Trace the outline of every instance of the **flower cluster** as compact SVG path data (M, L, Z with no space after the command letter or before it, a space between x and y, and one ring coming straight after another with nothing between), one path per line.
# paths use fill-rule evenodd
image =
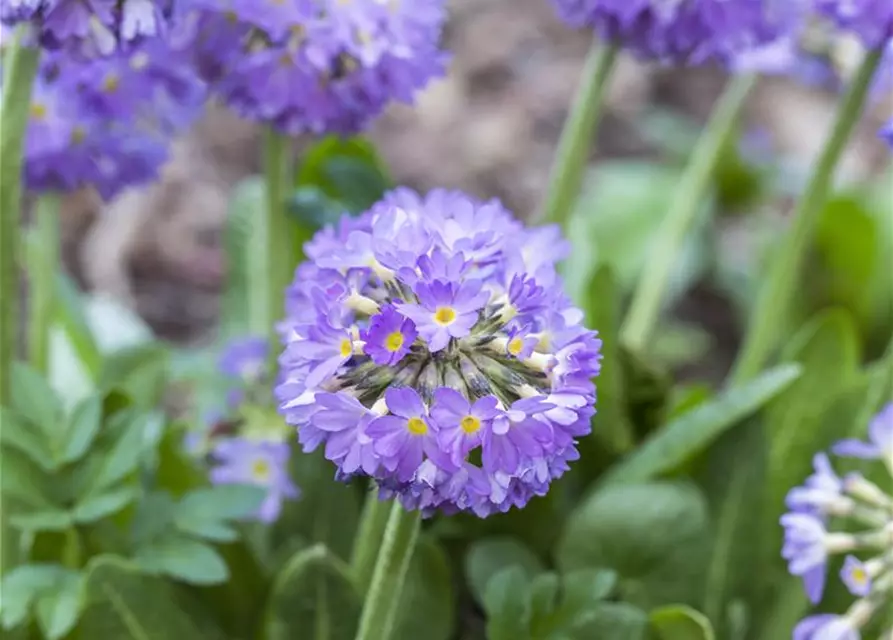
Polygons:
M295 427L305 452L324 446L325 456L337 465L339 479L365 474L377 480L382 498L397 496L407 509L465 511L482 516L524 505L533 496L546 494L551 481L563 474L577 457L576 440L589 433L595 395L593 380L600 370L600 339L581 325L583 315L565 296L554 265L569 250L556 227L525 229L497 201L479 202L457 191L436 190L425 196L399 188L357 219L345 217L337 228L322 229L304 249L310 260L299 267L286 299L286 319L280 326L286 345L280 358L281 376L276 391L282 415Z
M266 366L268 349L267 341L263 338L247 337L232 340L222 352L218 365L219 372L233 384L227 395L226 409L223 414L215 414L209 422L212 427L204 433L193 433L188 436L187 447L192 454L209 458L211 464L210 479L215 484L250 484L266 488L267 494L256 516L261 522L272 522L278 518L284 500L298 498L299 491L290 478L289 467L291 448L289 444L290 432L282 423L280 418L268 407L269 379Z
M860 639L860 632L876 613L887 611L893 604L893 497L862 475L854 472L843 477L836 474L827 455L820 453L814 459L814 472L803 485L792 489L787 496L789 511L781 519L785 534L782 554L789 564L789 571L794 575L802 577L807 594L814 603L819 602L823 593L829 555L847 553L840 576L844 584L857 599L844 615L814 615L803 620L794 631L794 640L811 640L821 638ZM869 425L869 441L843 440L831 450L839 456L883 461L893 478L893 403L889 403ZM859 533L829 531L831 518L845 518L859 527ZM889 637L893 632L890 628L883 637ZM861 552L863 559L852 555Z
M130 47L142 40L161 35L166 31L173 9L173 0L4 0L0 5L0 22L8 26L27 23L33 26L41 45L49 49L63 49L70 54L74 52L90 56L111 54Z
M883 46L893 37L893 4L887 0L813 0L817 13L831 19L842 28L857 35L867 47L872 48Z
M222 2L218 0L188 0L186 13L195 31L197 64L214 88L236 112L247 118L267 122L288 133L353 133L360 130L392 100L410 103L415 92L444 71L447 56L438 48L445 17L444 0L285 0L278 2Z
M86 60L71 57L62 52L46 54L32 94L26 135L24 172L26 185L32 191L70 191L83 186L93 186L103 198L109 199L126 187L152 181L166 158L170 137L197 118L205 101L205 85L190 69L184 52L176 50L159 38L109 56Z
M710 61L729 63L739 52L780 39L794 28L802 17L801 3L790 0L644 0L553 0L560 17L570 26L594 28L599 36L623 47L644 58L679 64L700 64Z

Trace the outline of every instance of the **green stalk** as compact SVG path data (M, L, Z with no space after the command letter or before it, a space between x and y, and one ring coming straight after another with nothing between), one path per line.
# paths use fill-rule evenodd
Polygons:
M12 362L16 354L18 315L18 256L19 230L21 216L23 145L29 115L31 90L38 66L39 50L23 46L24 29L20 27L15 33L6 55L0 113L2 124L0 128L0 172L3 182L0 192L0 405L9 405L11 388L10 374Z
M361 594L365 595L371 583L378 553L389 518L391 502L380 500L374 491L367 494L358 530L354 542L351 558L351 568L353 572L356 584Z
M747 98L756 82L756 76L742 75L731 80L720 99L688 162L657 235L656 246L651 250L638 281L628 313L621 328L620 337L625 346L637 352L643 351L651 337L662 307L667 282L681 250L683 243L704 203L717 164L723 151L731 141Z
M404 510L397 501L392 506L375 567L371 585L365 600L356 640L392 640L392 631L405 579L420 527L421 514L417 511L408 512Z
M293 234L285 212L286 197L291 181L291 163L289 138L268 128L265 132L264 145L265 173L267 196L266 218L267 297L267 315L266 322L270 344L270 368L274 370L279 352L279 337L275 329L276 324L284 314L284 291L292 280L294 267L292 245Z
M781 318L785 318L803 258L833 181L834 172L863 109L875 73L881 60L882 50L878 49L868 54L853 78L839 106L835 122L793 216L791 226L777 248L769 272L760 289L751 317L751 322L731 375L733 383L743 383L754 377L763 368L780 341Z
M608 83L617 55L617 49L615 45L594 43L584 67L582 79L562 131L557 151L551 172L544 207L545 222L560 224L564 228L579 194L592 137L600 117Z
M50 337L55 313L55 302L57 294L57 281L60 265L60 244L59 197L54 194L47 194L40 197L37 203L35 214L36 221L33 242L28 248L34 252L34 260L30 262L28 274L30 307L29 312L29 357L32 367L45 375L49 372Z

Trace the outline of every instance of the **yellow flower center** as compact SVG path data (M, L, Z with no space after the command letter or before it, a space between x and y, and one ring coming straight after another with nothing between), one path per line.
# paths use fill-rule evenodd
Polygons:
M427 434L428 430L427 424L421 418L417 417L412 417L407 422L407 429L414 435L423 435Z
M103 90L110 93L116 91L120 84L120 78L117 74L111 73L105 77L102 86Z
M87 135L86 131L83 126L77 125L72 129L71 138L71 142L74 144L80 144L85 140Z
M481 426L481 422L477 417L470 415L466 415L460 422L460 426L465 433L470 435L475 433L479 430Z
M864 584L867 582L868 578L867 572L861 567L857 567L852 570L851 575L853 581L859 584Z
M523 342L521 338L515 337L510 340L507 346L507 350L511 355L516 356L522 351L523 347Z
M46 116L48 111L45 105L40 103L32 103L30 107L30 115L32 119L39 120L43 120Z
M353 351L351 339L345 338L341 341L340 348L340 353L343 358L349 357Z
M251 473L252 477L256 482L261 483L267 482L271 474L271 469L269 463L263 459L257 459L252 463Z
M456 311L451 307L438 307L434 315L434 318L437 323L443 326L451 324L456 318Z
M395 331L390 333L385 340L385 348L391 352L396 352L404 345L404 335L399 331Z

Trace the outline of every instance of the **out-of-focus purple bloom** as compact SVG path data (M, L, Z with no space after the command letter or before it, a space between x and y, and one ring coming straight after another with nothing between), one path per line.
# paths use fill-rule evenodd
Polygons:
M879 130L879 136L890 145L893 149L893 117Z
M27 23L32 26L42 46L52 49L64 49L68 55L81 54L91 57L98 55L108 55L128 49L142 41L152 39L167 33L173 12L173 0L4 0L0 5L0 22L8 26Z
M710 61L729 63L741 52L776 41L785 36L799 24L803 17L803 3L792 0L692 0L680 1L650 0L552 0L561 18L572 27L592 27L603 38L631 51L640 57L678 64L700 64Z
M851 593L856 596L863 597L868 595L871 591L872 583L871 576L868 569L865 564L853 556L848 555L845 559L840 575L843 582Z
M801 621L793 631L793 640L861 640L861 636L858 630L853 627L852 622L843 616L828 614L821 614L808 617Z
M236 378L246 383L256 382L263 376L268 350L268 344L266 338L250 336L245 338L235 339L227 343L219 358L218 365L219 369L224 375Z
M263 522L271 522L277 519L281 510L283 500L297 498L300 493L289 477L287 467L290 453L288 444L268 441L254 441L242 438L232 438L221 442L214 448L212 456L218 464L211 470L210 477L213 484L251 484L266 488L267 494L257 513L257 518Z
M391 101L411 102L416 92L445 70L446 56L438 46L446 16L443 0L419 0L395 2L383 0L288 0L270 2L187 0L183 14L196 25L198 65L230 106L246 118L269 123L288 133L358 132Z
M883 45L893 37L893 5L887 0L813 0L815 9L818 13L831 19L843 29L855 33L868 48L875 48Z
M32 95L25 145L24 175L27 187L34 192L51 191L65 192L88 186L94 187L104 199L110 199L123 189L152 181L165 160L170 137L191 123L198 115L204 103L205 91L203 82L190 72L183 53L169 47L159 40L152 40L129 51L90 60L73 58L62 52L45 55Z
M413 322L399 313L391 306L385 306L381 312L370 319L369 327L362 335L364 342L364 352L369 355L374 363L380 365L393 365L400 361L409 351L418 334Z
M803 486L792 488L786 498L786 504L793 511L804 512L825 517L829 513L843 511L850 507L852 501L843 495L843 483L834 471L826 454L821 453L814 455L813 464L815 473L807 478Z
M324 446L326 457L338 465L338 477L345 479L361 473L377 480L382 498L398 497L406 509L464 511L483 516L525 505L531 497L546 494L551 481L563 474L577 457L576 439L589 433L595 395L592 379L598 374L600 341L581 325L582 313L570 305L553 264L567 249L554 230L525 230L497 201L479 202L457 192L437 190L425 196L399 188L360 216L319 232L304 250L312 261L300 266L285 299L289 317L280 325L285 346L276 394L285 419L296 427L305 452ZM334 326L351 346L320 372L319 334Z
M784 527L785 533L782 555L789 563L789 571L794 575L802 577L808 597L814 603L820 602L824 590L827 558L826 539L828 534L822 521L815 516L804 513L789 513L782 516L781 523Z
M834 453L841 456L868 459L879 459L885 462L893 473L893 403L889 403L872 421L869 426L868 437L868 442L853 439L849 439L838 442L832 449Z

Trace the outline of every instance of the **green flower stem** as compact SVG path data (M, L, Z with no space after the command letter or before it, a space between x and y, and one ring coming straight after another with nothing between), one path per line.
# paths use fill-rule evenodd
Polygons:
M276 361L279 354L279 339L275 326L284 314L284 291L292 280L294 267L292 245L293 234L285 210L286 197L291 183L291 162L289 138L268 128L265 132L264 143L264 151L267 205L266 212L267 294L267 313L266 322L270 344L270 360L271 370L275 369Z
M395 501L392 506L378 556L370 588L365 600L356 640L392 640L392 631L405 579L420 527L421 514L417 511L407 512Z
M720 99L704 132L693 151L684 173L674 193L673 199L658 232L656 244L652 249L638 281L628 313L621 328L620 337L625 346L637 352L643 351L649 341L660 314L667 282L677 260L685 238L702 207L717 164L723 151L732 139L743 108L756 80L753 75L742 75L731 80Z
M357 586L361 594L365 595L369 588L373 576L378 550L381 544L388 521L391 505L391 501L383 501L378 498L377 492L371 491L366 498L358 531L354 541L351 559L351 566Z
M0 405L9 405L11 388L10 373L17 346L18 307L18 252L22 189L21 182L24 138L29 114L31 89L37 70L39 51L22 46L23 28L18 28L5 55L4 79L0 109L1 124L0 129L0 173L3 183L0 192Z
M28 271L30 304L28 328L29 332L29 359L32 367L46 375L49 370L50 338L54 317L60 259L60 244L59 197L53 193L39 197L35 213L36 222L32 241L28 249L34 252L34 260L30 262Z
M608 83L617 55L617 48L613 45L595 43L588 56L583 73L582 80L563 128L558 148L550 176L544 207L545 222L560 224L564 228L579 194L592 137L600 117Z
M752 312L750 325L731 375L733 384L746 382L759 373L779 343L782 324L781 319L785 317L803 258L832 184L835 168L861 114L875 73L881 60L882 50L878 49L868 54L853 78L840 104L835 122L804 192L794 213L791 225L776 251L767 276L761 286Z

